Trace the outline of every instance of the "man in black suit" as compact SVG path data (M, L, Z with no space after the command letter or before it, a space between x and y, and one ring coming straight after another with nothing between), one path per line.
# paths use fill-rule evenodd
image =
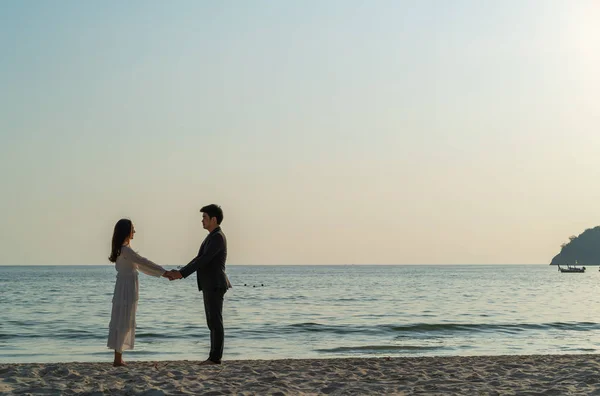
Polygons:
M223 211L218 205L212 204L202 208L203 217L202 222L203 228L210 232L201 245L198 255L189 263L178 271L174 270L168 271L167 275L171 280L185 278L196 271L197 275L198 290L202 290L207 323L210 333L211 346L209 358L201 364L221 364L224 344L224 331L222 313L224 295L231 286L225 272L225 266L227 254L227 242L224 234L220 227L223 217Z

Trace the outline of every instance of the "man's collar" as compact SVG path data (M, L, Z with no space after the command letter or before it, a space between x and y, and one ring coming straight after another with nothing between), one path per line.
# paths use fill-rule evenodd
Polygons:
M218 227L217 227L208 234L211 235L220 231L221 229L219 225Z

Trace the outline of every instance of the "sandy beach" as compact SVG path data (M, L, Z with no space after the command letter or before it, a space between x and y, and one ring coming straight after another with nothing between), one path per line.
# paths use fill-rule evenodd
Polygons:
M221 366L201 366L195 361L130 362L128 367L113 368L110 363L0 364L0 393L5 394L47 394L65 395L82 394L97 395L108 394L153 395L188 394L221 395L231 394L246 395L328 394L335 395L365 394L488 395L536 394L543 395L600 395L600 355L538 355L532 356L425 357L393 358L298 360L253 360L225 361Z

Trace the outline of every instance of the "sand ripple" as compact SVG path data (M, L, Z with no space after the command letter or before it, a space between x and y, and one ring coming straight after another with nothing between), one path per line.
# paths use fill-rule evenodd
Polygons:
M123 394L134 395L167 395L190 394L217 395L269 395L308 394L350 395L363 394L434 395L512 395L521 394L552 395L600 395L600 357L595 355L543 355L539 356L375 358L365 359L277 360L229 361L220 366L201 366L194 361L132 362L125 368L113 368L110 363L5 364L0 364L0 394L87 395Z

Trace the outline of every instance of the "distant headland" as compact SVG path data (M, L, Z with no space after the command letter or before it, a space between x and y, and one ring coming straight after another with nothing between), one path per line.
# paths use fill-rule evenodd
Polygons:
M577 265L600 265L600 226L596 226L596 227L588 229L578 236L574 235L568 238L570 241L561 245L561 252L553 258L550 265L573 265L577 261Z

